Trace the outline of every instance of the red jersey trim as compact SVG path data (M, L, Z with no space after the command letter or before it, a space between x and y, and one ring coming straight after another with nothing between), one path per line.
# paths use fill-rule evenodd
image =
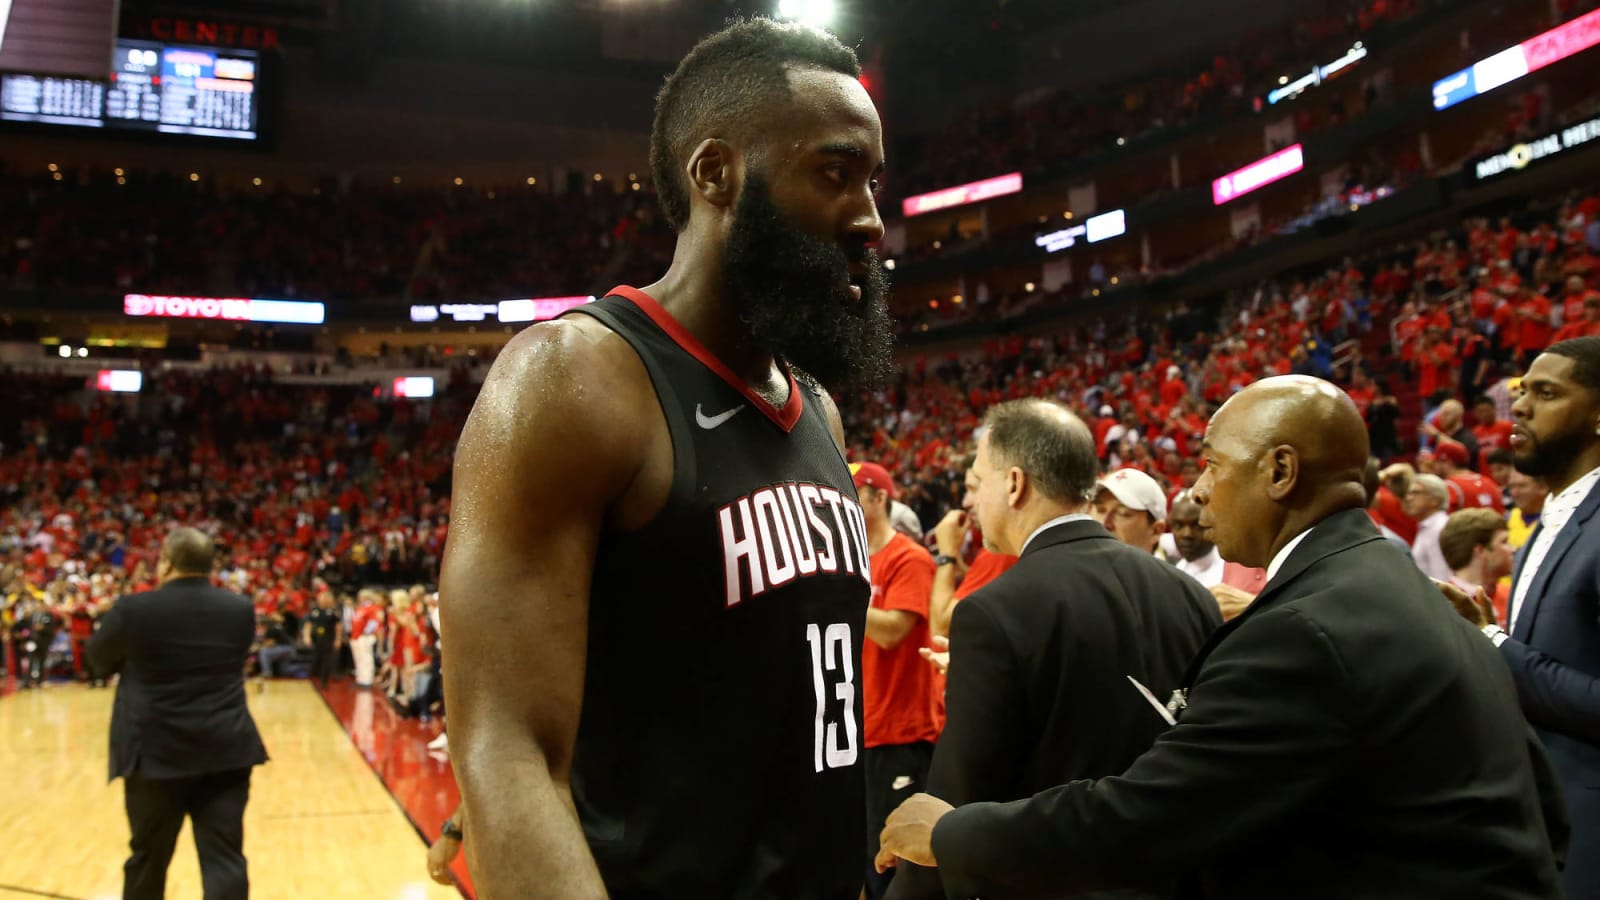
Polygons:
M800 419L803 409L803 402L798 384L789 368L782 363L789 385L789 396L786 404L781 410L760 396L689 332L651 297L642 291L629 286L618 286L607 294L619 296L633 303L682 348L724 381L745 396L755 407L786 433L791 432Z

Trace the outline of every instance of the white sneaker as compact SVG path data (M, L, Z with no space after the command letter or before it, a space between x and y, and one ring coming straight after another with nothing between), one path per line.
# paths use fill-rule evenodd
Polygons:
M441 732L438 736L427 744L428 750L438 750L442 751L448 749L447 733Z

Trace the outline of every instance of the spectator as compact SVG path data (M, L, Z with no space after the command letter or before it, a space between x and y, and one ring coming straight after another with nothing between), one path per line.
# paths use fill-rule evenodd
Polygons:
M1412 554L1419 568L1430 577L1440 581L1448 581L1454 572L1444 558L1439 543L1439 536L1448 519L1449 492L1444 480L1435 475L1421 474L1414 478L1406 496L1406 513L1418 523L1417 534L1412 544Z

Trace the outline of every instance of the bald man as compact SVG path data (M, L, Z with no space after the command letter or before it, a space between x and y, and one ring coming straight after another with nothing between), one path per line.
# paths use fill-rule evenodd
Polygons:
M249 890L246 860L242 852L243 820L253 767L268 759L245 699L244 671L256 626L251 601L210 584L215 552L211 538L193 528L177 528L165 540L157 564L158 590L120 597L103 618L87 649L96 672L120 671L110 729L110 778L123 778L132 852L124 867L124 900L158 900L164 896L167 871L178 835L186 818L191 821L206 900L244 900Z
M1169 877L1184 881L1186 896L1255 900L1363 897L1559 898L1555 849L1566 845L1565 819L1543 754L1519 712L1509 671L1475 629L1456 618L1430 581L1375 529L1364 511L1368 437L1352 400L1321 379L1290 376L1263 380L1230 399L1212 419L1203 448L1206 470L1193 490L1207 534L1227 560L1268 569L1268 582L1252 606L1212 635L1164 712L1178 720L1121 776L1072 782L1021 801L951 807L925 794L914 797L892 815L883 835L880 865L898 858L938 868L951 897L1054 896Z

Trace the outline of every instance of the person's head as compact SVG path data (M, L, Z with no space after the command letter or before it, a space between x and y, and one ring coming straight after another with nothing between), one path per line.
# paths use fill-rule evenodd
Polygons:
M867 527L871 529L890 524L890 505L898 491L892 477L882 465L870 462L863 462L851 465L854 480Z
M1201 525L1224 559L1252 567L1266 567L1277 552L1298 534L1339 511L1362 508L1365 498L1362 480L1369 454L1367 431L1353 400L1331 383L1313 377L1289 375L1262 379L1229 398L1211 419L1202 448L1205 469L1191 496L1201 507Z
M1487 396L1481 396L1473 403L1473 416L1477 423L1485 426L1492 425L1497 419L1496 405L1493 399Z
M1498 448L1489 452L1485 457L1491 479L1498 485L1507 485L1514 471L1512 454L1508 449Z
M1480 585L1488 585L1512 572L1512 551L1508 542L1508 530L1504 519L1492 509L1472 508L1458 511L1450 516L1440 534L1439 543L1444 560L1453 572L1460 573L1470 571Z
M1435 420L1436 427L1447 435L1452 434L1460 428L1464 417L1464 407L1460 401L1453 399L1446 400L1439 406Z
M1381 474L1381 461L1376 457L1369 457L1363 470L1362 481L1366 508L1374 508L1378 498L1379 490L1382 485Z
M1579 275L1571 275L1566 279L1565 286L1566 294L1574 296L1584 294L1586 287L1583 277Z
M1514 426L1510 441L1516 470L1545 479L1552 489L1559 491L1600 463L1600 337L1583 337L1555 343L1534 359L1521 383L1522 391L1512 408Z
M1470 454L1466 446L1453 441L1445 441L1435 450L1435 470L1438 475L1447 478L1470 467Z
M1200 506L1193 500L1191 491L1183 491L1174 500L1168 513L1168 525L1179 553L1185 560L1192 561L1206 557L1214 548L1214 544L1206 538L1204 530L1199 526Z
M407 591L400 589L393 589L388 593L386 605L394 610L399 610L405 607L408 601L408 595Z
M1424 473L1416 476L1404 498L1404 509L1406 514L1419 521L1447 508L1449 503L1449 491L1446 482L1437 475Z
M976 452L966 457L963 464L964 475L963 490L960 506L962 510L970 514L974 512L977 496L978 482L973 471L976 461Z
M1099 480L1094 500L1094 514L1118 540L1145 552L1154 553L1167 519L1167 504L1165 492L1154 478L1137 469L1120 469Z
M1591 295L1584 300L1583 306L1584 320L1591 322L1600 322L1600 296Z
M318 607L322 609L332 609L335 604L335 596L331 591L324 589L317 594L316 601Z
M1380 472L1381 484L1398 498L1404 498L1408 493L1411 483L1417 474L1415 469L1408 463L1395 463L1386 467Z
M1090 430L1063 405L1043 399L1021 399L998 404L988 411L972 470L974 502L973 510L988 550L1016 556L1034 529L1057 516L1082 510L1094 486L1098 463Z
M209 577L213 567L215 552L212 540L202 532L193 528L181 527L173 530L164 541L157 562L157 578L163 584L176 578Z
M758 18L737 22L700 42L682 61L657 95L650 144L650 165L665 218L697 256L695 264L719 267L730 306L756 344L834 388L875 383L888 373L892 343L885 269L871 248L885 232L875 200L884 157L881 123L871 99L859 81L861 71L855 53L826 32Z
M1513 470L1507 482L1512 504L1527 517L1541 513L1549 492L1548 486L1542 478L1525 474Z

